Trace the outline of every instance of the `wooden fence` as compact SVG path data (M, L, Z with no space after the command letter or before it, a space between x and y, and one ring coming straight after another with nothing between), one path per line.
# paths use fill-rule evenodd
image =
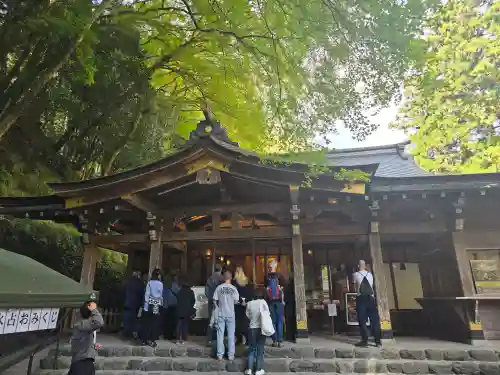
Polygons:
M122 326L122 313L121 309L115 308L109 308L100 310L104 320L104 327L101 332L111 333L115 333L121 330ZM74 323L78 318L78 309L75 309L72 314L68 315L63 325L63 331L67 332L71 331L71 329Z

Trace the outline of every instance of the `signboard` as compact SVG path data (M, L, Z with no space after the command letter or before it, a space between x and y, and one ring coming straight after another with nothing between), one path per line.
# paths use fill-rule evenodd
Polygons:
M347 325L355 326L359 325L357 316L356 307L356 300L357 294L355 293L345 293L346 307L346 317ZM369 319L366 325L370 325Z
M478 294L500 294L500 271L498 268L498 264L497 260L471 260L470 263L475 287Z
M328 304L328 315L331 317L337 316L337 307L335 303L331 303L333 304Z
M208 319L208 301L205 295L205 287L203 286L196 286L191 288L193 290L195 297L195 305L194 307L196 311L196 316L192 319L197 320L204 319Z
M322 286L323 296L330 298L330 282L328 266L327 265L323 265L321 266L321 270Z
M12 309L0 310L0 334L8 334L52 329L56 328L59 314L59 308L31 309L23 308L25 309Z

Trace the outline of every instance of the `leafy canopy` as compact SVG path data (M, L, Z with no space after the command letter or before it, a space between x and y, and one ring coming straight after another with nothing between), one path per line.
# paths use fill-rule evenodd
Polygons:
M5 161L0 178L4 180L34 169L62 180L89 178L141 165L162 157L180 136L186 137L202 116L201 108L209 107L216 117L229 131L231 138L246 148L262 152L299 151L313 147L316 137L334 132L339 120L350 129L355 137L361 138L374 129L365 116L365 110L383 107L393 100L405 72L416 52L410 42L418 32L423 14L432 5L431 0L352 0L341 2L313 0L306 4L298 0L127 0L63 0L0 0L0 159ZM10 183L11 190L39 190L36 181L27 189L17 183Z
M405 104L399 117L394 125L411 133L413 141L416 147L414 151L419 161L424 168L437 171L470 172L498 171L500 164L500 11L500 2L495 0L486 2L449 0L441 5L439 10L430 16L427 22L428 33L422 41L427 51L423 59L414 68L405 83Z
M207 102L218 119L228 128L231 136L245 147L255 149L299 149L311 145L314 137L335 131L336 121L341 120L360 139L375 128L366 118L365 109L385 107L393 99L412 55L409 42L419 30L421 17L430 5L426 0L411 0L403 2L390 0L333 2L329 0L313 0L307 3L297 0L209 0L150 0L114 8L112 13L117 17L124 17L138 25L143 37L143 47L150 58L149 63L153 71L152 84L164 92L173 105L181 109L182 120L177 130L185 137L198 119L200 102Z

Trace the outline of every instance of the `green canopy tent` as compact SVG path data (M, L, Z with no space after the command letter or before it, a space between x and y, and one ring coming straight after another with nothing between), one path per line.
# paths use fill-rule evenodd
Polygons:
M85 286L59 273L28 257L5 250L0 248L0 309L5 311L9 309L18 310L28 309L39 310L66 308L64 316L59 316L59 322L74 308L80 307L86 301L97 300L97 293ZM31 372L34 354L51 343L59 340L61 330L54 334L54 329L42 331L19 332L12 335L6 334L0 335L0 372L17 363L30 355L29 372Z
M0 309L17 308L35 308L80 307L84 302L97 299L97 293L85 286L61 274L26 256L17 254L0 248Z

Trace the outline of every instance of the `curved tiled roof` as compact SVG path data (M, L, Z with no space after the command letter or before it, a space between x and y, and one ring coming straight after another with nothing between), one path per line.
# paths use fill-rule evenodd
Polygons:
M361 148L343 149L331 151L327 155L327 161L333 165L349 167L354 167L358 165L375 164L380 164L374 176L381 178L402 178L411 177L432 176L433 174L424 170L417 165L413 157L405 151L410 142L405 142L391 145Z

